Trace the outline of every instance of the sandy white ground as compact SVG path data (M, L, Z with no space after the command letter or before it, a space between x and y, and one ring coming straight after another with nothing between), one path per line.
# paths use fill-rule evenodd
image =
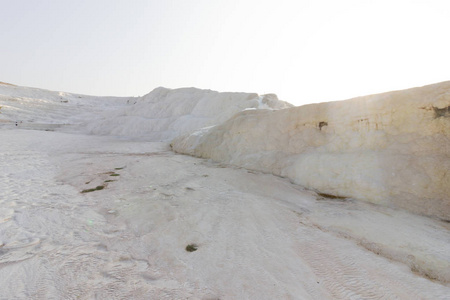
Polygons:
M330 199L322 197L282 178L173 153L166 142L148 142L141 138L133 138L77 134L68 126L72 133L57 132L48 124L60 124L59 120L66 118L59 109L53 109L55 117L46 123L30 122L26 128L43 130L23 130L25 124L6 120L0 131L0 292L0 299L449 299L450 241L450 224L441 221L350 199ZM81 102L72 120L88 118L105 109L101 104L86 110ZM185 247L195 243L199 249L194 252L186 252ZM104 185L102 190L86 193L80 191ZM118 101L115 105L126 106L126 101ZM24 113L24 109L18 105L17 113Z

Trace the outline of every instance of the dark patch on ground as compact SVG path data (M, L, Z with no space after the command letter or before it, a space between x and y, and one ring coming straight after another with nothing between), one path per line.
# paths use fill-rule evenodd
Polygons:
M321 121L318 125L320 131L322 128L322 127L327 126L328 126L328 123L324 121Z
M435 114L435 118L446 117L450 117L450 106L446 107L441 109L433 106L432 108L433 108Z
M346 200L348 197L334 195L323 193L316 193L323 198L329 199L340 200ZM318 200L320 200L319 198Z
M188 252L193 252L197 250L198 249L198 245L194 244L190 244L186 246L185 250Z
M85 193L92 192L104 189L106 187L102 185L103 186L97 186L96 188L83 190L81 193Z

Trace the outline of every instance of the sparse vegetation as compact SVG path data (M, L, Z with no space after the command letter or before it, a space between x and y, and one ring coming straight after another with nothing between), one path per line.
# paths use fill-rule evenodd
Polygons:
M103 186L97 186L96 188L83 190L81 193L85 193L92 192L99 190L101 190L105 188L105 186L101 185Z
M104 189L107 185L107 183L113 182L118 180L114 180L110 179L111 180L104 180L104 185L101 185L94 188L82 190L81 193L85 193L92 192ZM108 171L110 172L100 173L102 174L106 174L110 176L119 176L121 175L112 171ZM115 170L119 170L125 168L123 167L119 168L115 168ZM92 180L85 182L85 184L88 184L92 182Z
M197 250L198 249L198 245L194 244L190 244L186 246L185 250L188 252L193 252Z
M343 200L347 198L347 197L340 196L334 195L323 193L316 193L320 196L324 198L333 199L338 199Z

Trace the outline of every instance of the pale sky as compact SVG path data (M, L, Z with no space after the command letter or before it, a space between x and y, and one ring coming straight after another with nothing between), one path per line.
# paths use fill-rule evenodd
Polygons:
M137 96L146 94L160 85L169 88L194 87L223 91L274 93L281 99L298 105L316 102L348 99L352 97L423 85L450 80L450 0L330 0L267 1L263 0L149 0L118 1L110 0L0 0L0 81L52 90L94 95Z

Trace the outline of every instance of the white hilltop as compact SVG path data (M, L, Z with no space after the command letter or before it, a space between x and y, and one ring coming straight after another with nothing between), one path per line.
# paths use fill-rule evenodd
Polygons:
M182 134L191 132L202 128L221 124L237 113L246 109L255 109L259 108L278 109L292 107L289 103L280 101L273 95L266 95L260 96L254 93L235 93L227 92L221 93L209 90L202 90L195 88L183 88L174 90L161 87L144 96L134 99L131 105L119 110L106 112L97 119L87 124L88 132L93 134L135 137L144 137L152 141L170 140Z
M447 299L450 294L450 174L450 82L341 101L294 107L271 94L225 93L193 88L172 89L158 88L143 97L98 97L16 86L0 82L0 268L0 299L361 299Z

